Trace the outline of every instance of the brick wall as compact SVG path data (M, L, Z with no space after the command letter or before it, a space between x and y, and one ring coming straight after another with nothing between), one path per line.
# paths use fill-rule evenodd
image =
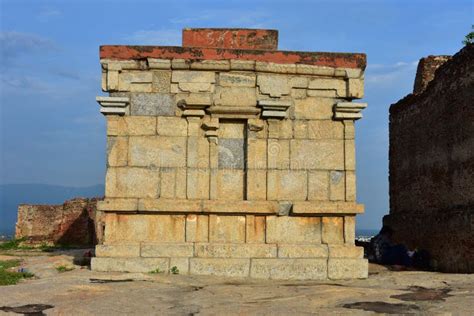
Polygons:
M16 226L16 238L26 238L27 243L36 244L42 244L84 246L91 246L102 240L102 232L100 215L97 211L97 198L90 199L82 198L76 198L59 205L37 205L25 204L19 205L18 212L18 218Z

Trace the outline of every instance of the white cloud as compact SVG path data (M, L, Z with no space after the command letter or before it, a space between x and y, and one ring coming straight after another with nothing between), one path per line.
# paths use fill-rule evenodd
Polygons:
M418 61L408 62L400 61L393 64L368 64L366 70L365 79L366 83L371 84L392 84L399 80L403 78L414 78L414 72L418 64Z
M62 13L60 10L52 8L44 8L43 10L39 12L38 16L38 20L39 20L42 22L46 22L52 19L53 18L58 17L62 15Z
M13 31L2 31L0 34L0 48L2 60L2 65L4 66L13 59L23 54L32 52L37 51L47 51L56 50L57 46L52 40L38 36L38 35Z

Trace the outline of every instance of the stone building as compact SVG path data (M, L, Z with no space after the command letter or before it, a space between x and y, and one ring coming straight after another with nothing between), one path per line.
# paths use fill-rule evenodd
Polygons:
M105 242L97 247L92 269L102 271L125 271L146 272L157 269L167 272L174 267L182 273L278 279L315 279L366 278L368 267L361 248L355 247L355 215L364 211L362 205L356 203L354 124L367 104L350 102L363 96L363 82L366 57L361 54L277 51L278 32L272 30L227 29L184 29L182 47L147 46L101 46L100 51L102 70L102 89L110 93L109 97L96 97L107 120L107 166L105 199L97 207L105 213Z
M390 107L390 214L384 217L384 224L393 227L395 241L403 243L412 249L425 249L432 255L434 269L447 272L474 272L474 71L474 45L469 45L453 56L431 56L421 59L416 77L414 93L407 96Z

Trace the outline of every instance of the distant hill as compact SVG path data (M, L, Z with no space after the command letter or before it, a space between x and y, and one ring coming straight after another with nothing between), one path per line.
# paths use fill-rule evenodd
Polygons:
M13 234L17 216L17 209L19 204L61 204L66 200L76 197L100 197L104 195L104 185L97 185L86 187L70 187L42 184L5 184L0 186L0 234Z

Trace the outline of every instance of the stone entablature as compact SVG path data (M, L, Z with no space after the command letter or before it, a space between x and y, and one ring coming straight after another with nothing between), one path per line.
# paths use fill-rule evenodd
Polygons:
M97 247L97 256L93 262L93 269L141 271L159 268L165 271L175 265L184 273L247 276L270 278L326 279L325 278L367 277L367 264L360 249L354 246L355 215L363 211L363 206L355 202L355 167L354 124L366 104L349 102L363 96L365 54L281 52L269 50L277 41L269 30L257 30L257 41L251 30L199 29L183 37L184 46L202 45L211 46L220 43L234 47L257 47L262 50L203 47L163 47L101 46L102 87L111 97L97 97L107 121L108 150L105 200L97 206L106 213L105 244ZM210 32L209 42L203 41L205 32ZM255 42L244 42L248 34Z

